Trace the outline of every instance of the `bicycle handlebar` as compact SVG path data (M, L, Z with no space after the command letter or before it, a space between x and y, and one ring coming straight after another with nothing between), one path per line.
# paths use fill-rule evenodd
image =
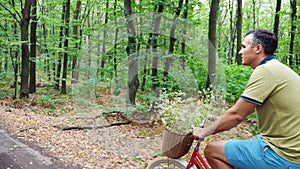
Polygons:
M204 138L200 138L199 137L198 142L200 142L204 141Z
M201 143L203 140L204 142L204 137L202 138L198 138L198 142ZM192 125L191 124L191 128L194 129L194 126Z

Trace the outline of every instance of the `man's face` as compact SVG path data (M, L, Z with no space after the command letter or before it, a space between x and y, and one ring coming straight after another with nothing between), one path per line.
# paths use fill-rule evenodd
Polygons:
M242 64L245 65L250 66L254 66L252 65L256 62L254 62L257 58L256 51L256 47L252 47L250 43L250 39L254 36L251 34L250 34L245 37L243 42L242 43L242 47L240 51L239 50L239 54L241 54L242 58Z

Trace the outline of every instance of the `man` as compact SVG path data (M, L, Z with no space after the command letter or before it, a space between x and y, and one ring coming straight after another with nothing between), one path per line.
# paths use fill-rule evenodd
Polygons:
M200 138L233 128L256 110L258 117L260 134L255 139L249 140L236 140L215 142L208 144L205 149L204 153L209 163L213 169L228 169L232 168L249 169L257 169L261 168L266 169L290 169L295 168L300 169L300 77L293 70L281 63L273 56L278 44L278 40L275 34L264 29L255 29L247 33L242 44L242 48L239 52L242 56L242 64L253 68L253 72L243 93L234 105L226 111L211 125L205 128L193 128L193 137Z

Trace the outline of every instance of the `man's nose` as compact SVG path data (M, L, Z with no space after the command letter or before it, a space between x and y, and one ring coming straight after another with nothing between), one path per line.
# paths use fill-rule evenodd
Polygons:
M241 56L242 52L243 48L242 50L241 48L238 52L238 54L240 54Z

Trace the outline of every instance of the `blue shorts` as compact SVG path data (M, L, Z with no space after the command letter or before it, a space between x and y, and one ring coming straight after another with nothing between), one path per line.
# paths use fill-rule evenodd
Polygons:
M295 164L288 161L282 158L275 153L270 147L267 143L263 142L260 136L259 137L258 135L256 139L248 140L232 140L227 142L224 149L226 157L231 164L232 165L240 169L300 169L300 164Z

